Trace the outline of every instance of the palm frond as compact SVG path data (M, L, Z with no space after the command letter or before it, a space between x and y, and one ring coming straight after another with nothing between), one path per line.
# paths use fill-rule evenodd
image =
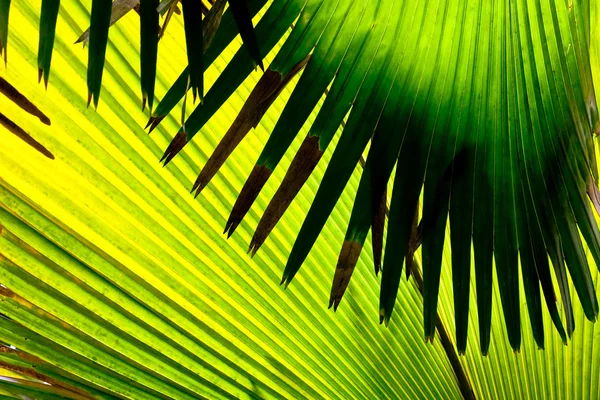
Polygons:
M9 13L11 0L1 0L0 5L0 56L4 56L5 64L7 61L7 53L8 35Z
M218 23L203 31L206 96L165 153L168 169L156 166L159 154L178 127L178 118L166 117L187 92L188 70L177 77L187 55L168 37L156 71L157 94L167 93L152 114L153 136L143 133L135 61L140 56L139 23L133 12L114 24L103 78L105 110L86 111L81 96L86 86L85 52L68 46L89 20L88 10L78 2L62 5L60 16L74 23L57 34L52 84L47 95L26 84L37 70L32 32L39 23L37 9L27 2L13 3L11 41L15 47L7 75L23 84L22 94L53 120L52 132L2 97L3 111L56 155L52 161L7 135L0 165L0 296L0 340L19 349L0 359L8 365L39 376L85 398L309 397L314 398L457 398L464 386L454 376L469 377L478 398L589 398L597 395L598 350L591 347L598 328L584 322L596 317L597 272L591 273L588 264L599 263L598 231L590 197L597 202L595 147L591 137L598 127L593 80L597 79L591 22L599 7L586 0L571 3L520 0L488 3L395 1L249 0L249 15L259 17L254 33L268 69L258 80L253 53L235 41L239 28L229 8ZM424 326L427 340L448 330L466 357L447 361L448 337L425 348L416 331ZM276 291L275 275L285 261L284 283L295 280L292 291ZM238 232L227 245L214 231L220 224ZM237 203L232 196L247 169L253 171ZM335 318L318 305L329 299L336 308L345 299ZM405 262L416 286L400 284ZM18 394L34 396L30 382L18 382ZM371 270L382 262L381 288ZM381 238L382 222L389 202L387 234ZM185 192L192 187L203 192L196 202ZM378 311L389 330L374 327ZM560 345L578 325L570 347ZM174 16L175 28L183 38L182 19ZM521 324L519 315L527 309L531 324ZM242 253L250 241L253 263ZM229 106L242 111L237 118L228 114ZM256 138L267 145L259 156ZM549 312L541 315L542 293ZM206 30L216 31L208 47ZM570 302L573 287L580 301ZM361 248L373 246L374 258ZM380 305L372 300L380 288ZM548 331L553 322L560 335ZM366 153L364 168L356 168ZM198 165L206 165L197 180Z
M139 0L115 0L110 3L112 3L110 17L110 25L113 25L122 18L129 12L141 3ZM87 28L79 37L75 43L83 43L84 45L88 44L90 35L90 28Z
M93 0L92 4L90 30L88 68L88 74L87 78L88 86L88 106L93 99L95 109L97 108L102 84L102 77L104 69L105 56L108 39L108 33L110 25L112 5L112 0Z
M40 21L40 34L38 54L38 62L39 74L38 79L40 82L43 76L44 79L44 83L47 88L50 72L50 67L54 43L56 26L60 4L60 0L46 0L42 2L42 7Z
M142 108L143 110L147 101L150 111L153 109L158 46L159 36L159 16L157 9L159 4L158 0L142 0L140 3L140 59L141 63L140 68L140 73L142 89Z
M588 0L565 4L519 1L476 4L445 0L435 4L389 0L285 0L271 3L254 30L252 20L267 0L231 1L224 15L221 1L203 24L200 3L182 2L189 64L154 111L148 125L154 130L189 90L203 95L203 74L239 32L244 43L207 92L204 102L192 112L161 158L167 164L199 133L272 49L284 41L238 117L192 187L199 195L252 127L256 126L282 90L298 73L302 73L231 212L224 231L230 236L238 227L314 110L317 116L250 242L250 252L257 253L326 151L340 125L346 121L311 207L286 263L282 283L289 285L304 263L367 147L368 154L334 277L329 304L337 308L350 281L370 229L374 229L375 270L383 269L380 298L380 318L387 324L391 318L404 265L422 242L424 314L424 333L427 341L435 335L443 250L449 222L458 352L466 351L470 301L471 257L474 253L477 302L480 313L481 351L487 354L490 343L493 273L495 266L508 338L515 351L521 344L519 263L537 346L544 347L543 323L539 316L542 292L554 323L564 338L563 324L554 305L554 278L557 282L566 315L566 333L570 336L575 328L569 276L587 319L595 321L599 310L584 245L588 245L594 262L600 265L600 235L588 196L590 181L596 186L597 170L592 133L597 130L598 118L590 59L592 6ZM98 105L109 27L136 4L96 0L92 2L88 72L88 101ZM152 108L157 56L159 12L177 5L144 0L141 5L142 99ZM48 80L59 1L43 1L39 48L39 71ZM388 185L395 167L386 242L383 256L383 218ZM0 41L5 55L9 1L0 4ZM116 5L126 10L115 14Z
M333 87L316 119L337 116L327 134L331 135L349 111L348 121L288 261L282 282L289 284L307 256L367 144L372 140L363 186L359 191L338 267L341 275L335 280L332 303L338 304L394 166L396 170L382 280L381 318L390 319L413 222L413 213L423 190L423 255L426 338L434 334L442 255L448 215L450 219L456 315L460 351L466 349L471 255L471 242L474 249L484 339L488 336L491 305L492 264L495 260L508 336L514 349L520 348L519 264L551 257L565 307L568 334L574 330L566 268L588 319L595 320L599 310L579 232L580 230L598 264L598 231L586 193L587 182L596 175L592 136L597 119L589 55L589 5L585 0L571 7L556 4L498 3L472 7L448 0L432 6L410 2L329 2L312 0L273 3L256 28L258 40L268 50L297 15L299 19L268 71L280 72L282 78L309 53L313 54L237 201L225 230L230 234L236 229L328 86ZM193 138L251 70L251 62L241 49L208 93L206 103L194 111L163 157L168 162ZM528 276L526 296L532 307L540 302L539 282L546 282L544 293L549 294L550 269L540 268ZM258 240L250 243L253 253L265 239L261 228ZM489 339L482 340L481 349L487 354ZM278 217L286 210L279 205ZM319 123L311 129L319 134ZM330 107L342 107L333 114ZM292 180L285 180L284 192ZM270 214L266 221L278 220Z

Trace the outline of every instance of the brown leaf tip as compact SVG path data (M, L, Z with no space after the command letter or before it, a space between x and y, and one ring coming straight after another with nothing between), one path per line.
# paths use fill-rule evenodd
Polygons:
M144 129L148 129L149 126L150 128L147 134L150 134L162 121L165 117L164 115L160 116L151 116L147 124Z
M247 213L270 176L272 171L264 165L256 165L253 169L235 203L226 226L225 232L228 232L228 237L230 237Z
M227 239L229 239L234 232L241 221L242 220L235 220L230 216L226 224L223 234L227 234Z
M36 140L19 126L5 116L0 112L0 125L4 126L7 130L13 134L46 157L53 160L55 159L55 156L44 146Z
M204 189L216 174L220 168L224 163L231 153L232 152L221 152L223 142L226 140L227 136L230 132L228 132L224 138L219 144L199 174L197 178L192 187L192 192L196 192L193 197L197 197Z
M342 246L335 272L330 297L330 304L333 304L335 310L337 309L343 297L351 278L363 246L362 243L349 240L345 240Z
M252 238L251 245L255 248L255 252L259 249L266 240L305 183L320 160L323 153L319 148L318 144L319 138L310 135L305 138L288 169L284 178L261 218Z
M259 249L261 245L253 242L252 241L249 247L248 252L251 256L251 258L253 258Z
M383 248L383 241L385 224L385 220L387 208L387 191L384 190L377 208L373 210L372 221L372 247L375 273L376 277L381 269Z
M176 135L171 142L159 162L164 162L164 166L166 166L183 148L187 143L187 134L181 129Z
M48 126L51 126L51 121L47 116L43 115L39 117L39 118L41 122Z
M26 97L22 94L13 86L7 81L4 78L0 77L0 92L22 109L28 113L32 115L37 117L41 122L47 125L50 125L50 119L34 104Z
M268 71L268 73L264 74L259 81L244 104L234 121L211 155L195 181L193 190L196 190L196 196L202 191L249 132L252 127L256 127L260 120L271 104L277 97L276 93L281 83L281 76L278 72Z

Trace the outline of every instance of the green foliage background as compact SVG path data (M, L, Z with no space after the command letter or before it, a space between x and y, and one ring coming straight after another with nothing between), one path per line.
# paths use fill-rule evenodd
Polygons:
M370 244L366 245L342 305L335 314L327 309L333 266L342 243L360 176L357 169L297 278L286 291L278 285L282 269L323 174L330 150L261 250L252 260L245 252L256 225L314 117L314 113L234 236L228 241L220 234L236 197L293 88L289 87L196 201L189 193L192 183L261 75L256 71L173 162L164 168L157 162L179 126L179 108L149 136L143 129L148 117L140 109L139 80L139 18L132 12L111 28L101 102L97 111L85 107L87 50L72 44L89 23L90 1L62 1L51 78L47 91L36 83L40 0L13 1L10 18L9 61L0 73L52 119L50 128L0 96L0 110L52 151L56 160L49 160L0 127L0 253L1 313L11 318L0 318L0 341L36 358L8 351L0 353L0 365L8 368L18 364L102 398L253 398L460 398L459 387L437 335L432 345L424 343L422 331L422 298L412 281L401 281L396 308L388 329L378 324L378 278L373 275ZM474 287L471 292L470 331L467 354L459 358L478 398L509 398L580 399L600 397L600 329L586 320L574 295L576 333L566 347L544 314L545 351L537 350L528 321L524 321L522 351L514 354L506 337L498 291L495 285L491 353L485 357L479 353ZM159 49L157 96L160 100L186 63L182 18L174 18ZM450 252L445 247L439 312L442 322L454 338ZM204 76L209 88L241 43L238 39ZM27 390L51 398L51 388L35 388L0 380L0 390L7 396ZM521 314L526 316L525 296L521 294ZM591 271L598 294L598 274L595 268Z

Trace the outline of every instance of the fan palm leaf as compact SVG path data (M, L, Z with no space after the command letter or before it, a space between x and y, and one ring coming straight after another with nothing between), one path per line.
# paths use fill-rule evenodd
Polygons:
M257 27L257 36L268 51L274 45L273 32L299 14L299 20L268 70L284 76L310 53L312 57L233 208L225 231L234 231L329 85L333 87L326 97L341 109L329 132L333 132L349 111L348 122L287 263L282 281L288 285L304 261L365 148L373 140L338 266L330 303L337 305L346 287L394 166L397 170L391 205L388 243L383 268L380 310L382 320L390 320L410 234L414 210L423 189L423 239L425 335L429 339L434 333L445 226L450 216L456 315L459 351L466 347L471 253L471 241L474 249L483 325L482 351L487 354L491 302L492 267L495 261L508 335L514 350L520 347L519 258L525 258L524 274L538 283L528 282L526 296L532 307L540 303L539 281L550 282L550 268L535 265L550 257L565 306L567 333L574 330L567 269L588 320L596 320L598 307L579 231L589 246L596 263L600 256L598 230L586 192L596 174L592 135L598 123L590 63L590 4L515 3L499 2L477 6L452 1L427 4L404 2L305 1L273 3ZM251 61L241 49L208 93L206 103L195 110L162 157L167 163L193 138L250 71ZM355 74L337 74L358 63L370 67ZM266 235L260 231L250 246L254 253ZM338 89L343 84L350 101L339 102ZM270 227L286 209L281 207L265 224ZM539 340L542 347L540 318L533 318ZM553 291L546 283L544 292L552 302ZM318 114L331 118L331 111L326 107ZM309 135L320 136L318 123ZM207 185L201 178L197 190ZM563 324L555 317L558 330ZM318 153L328 144L320 143ZM302 151L302 159L312 158ZM288 172L297 177L297 169Z
M406 256L407 268L419 243L423 243L411 272L419 281L421 259L425 338L432 339L445 324L456 337L458 352L466 352L468 327L478 333L480 350L486 355L495 338L498 352L492 363L498 367L514 364L527 383L492 381L480 372L491 366L472 351L457 364L474 380L477 395L591 395L598 387L571 387L594 373L595 353L555 346L581 325L581 344L590 344L595 331L581 321L597 318L596 277L587 264L600 261L597 226L589 196L595 199L597 167L592 133L598 129L591 59L596 56L591 20L597 7L589 2L458 2L288 0L274 3L248 1L248 16L259 14L255 47L246 33L242 49L228 48L243 21L227 10L203 59L207 93L162 156L170 167L161 171L154 164L176 128L178 117L166 117L186 95L188 77L183 64L156 69L158 93L166 93L151 116L152 137L140 132L142 113L131 115L131 104L139 104L135 59L139 59L139 24L131 14L112 27L120 36L106 40L110 20L92 11L90 69L85 68L85 53L75 52L59 34L47 96L26 85L25 93L51 117L57 137L7 102L8 114L58 158L54 168L13 137L2 159L2 314L1 340L21 350L17 358L49 380L65 383L68 391L97 397L168 398L220 397L456 397L459 389L441 346L426 351L415 339L421 301L413 286L399 284ZM29 3L11 7L11 41L19 51L9 59L9 74L24 82L38 43L31 37L40 15ZM536 342L524 341L527 353L535 346L553 349L551 372L560 373L573 358L584 360L570 375L547 385L523 367L523 356L506 356L507 348L520 349L522 331ZM379 264L360 249L371 245L367 234L384 212L389 204L386 239L375 239L374 252L384 247L379 305L375 304L377 283L364 261ZM90 9L75 1L58 18L57 33L85 29ZM348 303L337 317L325 317L336 329L326 334L315 311L327 296L337 309L345 290ZM375 330L362 315L376 312L388 324L398 296L402 318L390 323L390 334ZM105 114L87 111L80 100L87 72L89 92L97 103L103 79ZM299 280L291 292L273 291L277 263L285 263L284 284ZM213 233L219 224L239 233L228 246ZM253 126L266 144L260 156L253 141L241 142ZM229 218L224 217L243 178L240 171L252 169ZM184 36L181 20L177 37L162 45L186 60L176 43ZM202 192L199 204L181 196L186 186ZM260 54L268 54L264 76L253 72ZM243 111L235 121L222 116L230 106ZM249 244L257 259L249 264L240 246ZM529 310L530 325L520 323L521 310ZM336 270L322 267L339 253ZM30 166L18 161L21 153L32 154ZM563 337L547 334L551 320ZM570 305L573 287L581 304ZM333 273L335 282L329 296L325 293ZM498 343L503 328L509 344ZM556 308L555 286L560 293L560 309ZM51 168L53 184L42 175ZM108 47L109 60L97 59ZM196 166L207 164L196 180ZM229 154L245 154L226 163ZM542 313L542 293L549 313ZM260 228L252 235L246 224ZM253 204L266 215L259 219ZM71 27L59 28L63 17Z

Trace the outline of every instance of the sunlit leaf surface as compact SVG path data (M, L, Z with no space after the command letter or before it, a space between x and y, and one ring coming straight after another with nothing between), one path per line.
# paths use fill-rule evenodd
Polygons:
M40 1L13 2L10 14L10 61L1 74L52 121L49 127L1 94L1 112L55 156L53 161L9 129L0 128L0 297L0 342L0 366L19 367L20 376L0 380L0 393L7 395L119 398L460 398L461 390L435 327L438 315L463 356L458 360L478 398L596 398L599 394L598 328L587 321L597 315L597 229L586 191L596 168L591 132L597 128L593 84L598 51L589 15L598 15L588 2L514 2L312 1L289 0L266 4L254 21L267 72L253 71L254 62L239 38L221 54L204 54L206 99L189 118L179 143L171 141L180 128L181 100L185 91L187 58L182 16L174 15L160 43L155 93L160 100L177 79L185 80L163 115L150 137L142 128L149 118L140 109L140 23L138 14L129 13L110 29L99 110L86 109L88 50L71 44L90 25L91 2L62 1L58 21L48 92L36 83ZM263 90L270 106L256 109L260 123L247 135L195 200L188 191L260 80L271 78L279 98ZM258 241L254 230L287 173L300 170L305 186L296 186L283 209L272 211L280 222ZM371 210L380 211L386 185L390 206L381 279L374 275L370 236ZM400 260L414 245L416 204L423 204L422 241L410 274L424 273L424 301L412 278L406 283ZM229 215L249 173L256 184L250 202ZM336 314L326 311L327 299L340 303L330 286L335 275L344 297ZM556 325L573 334L567 347L552 324ZM158 162L170 142L170 162L164 169ZM29 379L36 373L52 386L48 389ZM285 292L278 284L286 263L284 279L293 282ZM220 233L225 225L236 231L228 242ZM261 1L249 1L250 14L258 12ZM260 249L252 259L246 253L249 243ZM228 38L217 34L214 41L226 48ZM433 344L423 341L423 300L425 304L425 335ZM378 325L380 315L389 322L388 328ZM231 17L223 16L223 23L235 27ZM553 286L557 300L548 296Z

